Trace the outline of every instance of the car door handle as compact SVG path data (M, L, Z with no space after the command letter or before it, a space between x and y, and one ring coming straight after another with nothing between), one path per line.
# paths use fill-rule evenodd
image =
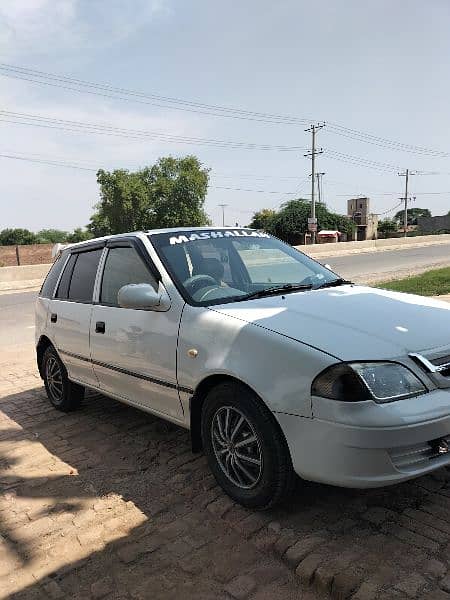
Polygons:
M95 332L98 333L104 334L105 332L105 322L99 321L97 323L96 321Z
M52 313L50 319L52 323L56 323L57 321L57 315L56 313Z

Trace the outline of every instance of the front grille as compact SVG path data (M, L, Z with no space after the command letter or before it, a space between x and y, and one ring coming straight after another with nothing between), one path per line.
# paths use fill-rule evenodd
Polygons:
M412 446L396 448L389 451L390 456L393 463L396 468L401 471L414 471L426 466L431 461L435 461L440 458L446 457L450 462L450 452L446 454L440 454L437 449L435 444L431 441L429 442L423 442ZM450 447L450 434L446 437L442 438Z
M447 355L447 356L436 358L435 358L429 361L434 365L439 366L446 365L450 365L450 355Z
M437 358L430 360L431 363L436 367L437 367L439 373L445 377L449 377L450 375L450 355L445 356Z
M443 377L450 377L450 355L443 356L439 357L431 357L416 353L410 353L409 356L423 369L429 373L437 374Z

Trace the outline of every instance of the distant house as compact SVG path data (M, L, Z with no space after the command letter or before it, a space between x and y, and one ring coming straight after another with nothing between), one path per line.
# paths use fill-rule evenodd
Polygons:
M317 239L318 243L335 243L339 242L339 238L341 234L339 231L335 230L322 230L317 233Z
M370 199L367 197L360 197L347 200L347 216L352 219L357 228L356 233L356 240L368 240L377 239L378 217L375 213L370 213Z

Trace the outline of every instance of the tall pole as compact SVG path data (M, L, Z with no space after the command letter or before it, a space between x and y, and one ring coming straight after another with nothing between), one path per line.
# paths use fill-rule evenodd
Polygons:
M324 151L321 149L316 151L316 134L319 129L323 128L325 124L321 124L312 125L304 131L311 132L312 136L311 152L304 155L311 158L311 218L314 224L316 218L315 205L315 156L322 153ZM316 232L314 229L312 232L312 243L315 244L316 240Z
M225 226L225 210L223 209L229 205L227 204L219 204L218 206L222 208L222 226Z
M405 177L405 192L403 200L404 200L404 237L407 237L408 215L408 194L409 176L418 174L417 173L406 169L404 173L399 173L399 176Z
M409 173L409 169L406 169L405 176L405 188L404 209L404 237L407 237L408 211L408 205L407 207L408 199L408 191Z

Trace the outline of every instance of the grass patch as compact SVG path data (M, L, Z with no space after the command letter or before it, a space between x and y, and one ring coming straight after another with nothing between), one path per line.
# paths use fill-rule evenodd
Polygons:
M447 267L428 271L420 275L408 277L403 279L392 280L379 283L374 287L427 296L433 296L437 295L450 294L450 267Z

